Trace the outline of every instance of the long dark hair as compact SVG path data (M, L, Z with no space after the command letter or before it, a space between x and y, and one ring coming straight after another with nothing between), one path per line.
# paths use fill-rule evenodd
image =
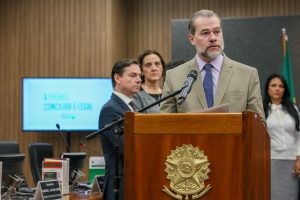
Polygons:
M297 111L294 105L290 99L290 92L287 83L285 79L282 75L278 74L271 74L267 79L265 84L264 93L263 105L266 119L268 118L270 108L271 98L269 95L268 90L270 83L274 78L276 78L280 79L282 83L284 88L284 92L283 96L281 100L281 103L284 109L294 118L295 122L295 127L298 132L299 130L299 116Z

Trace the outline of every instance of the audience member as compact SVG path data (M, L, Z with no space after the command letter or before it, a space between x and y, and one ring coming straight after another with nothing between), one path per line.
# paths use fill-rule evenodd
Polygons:
M146 50L139 56L138 60L139 60L142 73L142 82L140 90L134 97L136 103L139 108L141 109L157 101L161 98L162 91L161 82L163 77L165 65L165 62L160 54L155 50ZM160 112L160 108L158 104L157 105L150 108L145 111L147 113L158 113Z
M263 102L267 126L271 141L271 199L274 200L298 200L298 189L300 170L300 143L299 120L299 113L297 107L291 102L289 89L285 80L280 74L274 74L269 76L265 84L264 98Z
M113 67L111 75L112 83L114 90L109 101L102 107L99 118L99 129L101 129L106 125L111 123L122 116L124 112L129 111L137 111L136 107L133 102L133 96L139 91L141 82L141 72L138 61L129 59L124 59L116 62ZM115 137L113 128L112 128L102 133L100 139L105 159L106 166L105 170L104 191L104 200L115 200L114 195L114 190L115 178L117 175L120 179L119 180L120 191L119 189L119 200L123 200L124 192L124 182L123 178L124 174L124 134L119 134L121 135ZM115 151L116 153L115 145L119 145L118 160L118 174L115 174ZM117 140L118 144L115 144Z

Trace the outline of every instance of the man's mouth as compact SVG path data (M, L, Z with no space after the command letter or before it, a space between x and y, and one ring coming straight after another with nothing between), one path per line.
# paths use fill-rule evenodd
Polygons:
M215 48L220 48L220 46L216 45L212 46L210 46L206 49Z

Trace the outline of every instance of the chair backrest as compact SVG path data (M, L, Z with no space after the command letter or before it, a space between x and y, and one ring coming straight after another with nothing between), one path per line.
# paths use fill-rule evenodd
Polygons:
M31 170L34 182L35 182L36 185L40 179L41 181L42 167L42 163L45 157L46 158L53 158L53 148L52 144L48 143L31 143L30 145L29 143L29 148L30 162Z
M20 153L19 142L14 140L3 140L5 141L0 141L0 153L1 155L12 154L18 154ZM23 172L17 175L25 180L21 183L20 187L28 187L28 185L25 177Z
M0 154L13 154L20 153L19 147L19 143L16 141L12 140L8 140L6 141L0 141Z

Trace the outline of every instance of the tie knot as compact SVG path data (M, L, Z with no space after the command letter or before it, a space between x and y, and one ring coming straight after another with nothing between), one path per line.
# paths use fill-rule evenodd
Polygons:
M130 101L129 104L134 112L139 110L137 108L137 107L134 101Z
M212 65L208 63L204 65L204 69L207 71L211 71Z

